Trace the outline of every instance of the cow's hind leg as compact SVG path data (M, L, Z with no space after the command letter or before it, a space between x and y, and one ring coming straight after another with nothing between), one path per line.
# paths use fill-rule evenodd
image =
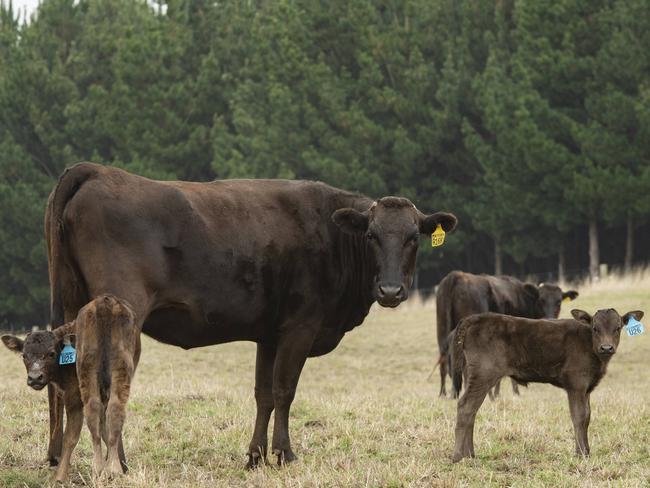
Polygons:
M291 449L288 426L290 406L294 398L299 377L314 340L315 334L305 326L304 328L292 331L281 339L278 345L273 373L273 384L272 388L275 412L275 418L272 442L273 453L278 456L278 465L294 461L296 457Z
M490 389L496 381L496 379L468 375L467 387L464 393L458 401L457 410L457 418L455 432L455 447L452 461L457 462L466 457L474 457L473 434L474 424L477 411L478 411Z
M446 387L447 365L447 355L441 352L439 360L440 370L441 385L439 395L439 397L446 397Z
M513 379L511 379L512 389L514 395L520 395L520 393L517 382Z
M268 443L268 424L274 407L273 390L273 371L276 354L276 345L258 344L257 348L255 382L255 397L257 409L254 431L249 447L248 454L248 461L246 466L249 470L256 467L262 462L266 462Z

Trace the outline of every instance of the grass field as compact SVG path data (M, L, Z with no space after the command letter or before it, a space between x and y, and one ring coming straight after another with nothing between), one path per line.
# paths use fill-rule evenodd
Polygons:
M609 373L592 395L592 418L590 427L591 459L575 457L572 429L565 392L547 385L532 385L518 398L513 397L507 381L502 386L503 396L492 404L488 399L478 414L475 436L477 458L452 465L449 460L452 451L456 401L437 399L439 380L436 373L433 383L426 380L437 357L435 338L435 303L412 301L395 310L374 308L364 324L350 333L332 354L306 362L291 415L291 436L298 461L280 470L272 464L251 472L243 469L254 420L253 380L255 344L239 343L186 351L144 339L141 363L134 383L124 435L130 474L116 480L94 479L91 474L91 451L88 432L85 427L70 470L72 485L143 487L259 486L328 487L367 486L650 486L650 395L647 370L650 359L650 332L632 339L623 334L619 351L610 364ZM29 390L21 360L2 347L0 357L0 486L47 486L53 472L46 467L47 394ZM580 288L581 296L572 304L565 304L561 315L568 316L571 308L581 308L593 313L597 308L615 307L620 313L634 309L650 310L650 275L641 274L623 279L606 280L594 286Z

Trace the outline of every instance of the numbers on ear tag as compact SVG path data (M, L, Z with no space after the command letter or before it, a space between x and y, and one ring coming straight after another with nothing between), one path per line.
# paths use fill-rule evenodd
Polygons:
M441 224L438 224L436 228L432 234L431 235L431 239L432 247L436 247L440 246L444 243L445 237L445 231L442 229Z
M637 320L633 317L630 317L625 327L628 336L632 337L637 336L643 334L645 330L643 324Z
M65 365L74 364L76 361L76 351L72 345L66 344L62 350L59 357L59 365Z

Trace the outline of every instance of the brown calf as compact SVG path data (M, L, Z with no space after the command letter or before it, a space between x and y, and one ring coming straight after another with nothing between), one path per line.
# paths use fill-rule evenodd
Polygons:
M522 385L530 382L549 383L565 390L568 395L570 412L574 427L577 454L589 455L587 431L590 419L589 395L605 374L608 363L615 352L619 342L621 329L631 317L641 320L643 311L628 312L622 318L614 309L598 310L592 318L588 313L580 310L572 310L573 320L543 320L527 319L491 313L473 315L461 321L456 332L453 345L454 386L459 392L464 374L468 386L458 402L455 435L455 447L452 459L454 463L465 457L474 456L473 433L475 417L488 392L501 377L509 376Z
M24 341L14 336L4 335L1 339L7 348L22 354L28 374L27 384L38 391L51 383L63 397L67 414L67 421L64 434L62 456L55 475L55 481L63 481L67 478L71 455L79 439L84 416L91 434L94 452L94 470L98 475L104 468L101 443L102 437L107 446L106 469L109 474L127 472L121 436L131 381L140 356L140 338L134 324L134 313L129 305L111 295L102 295L89 303L80 310L75 321L66 324L52 331L40 331L29 334ZM59 357L63 344L64 337L76 333L76 365L59 365Z

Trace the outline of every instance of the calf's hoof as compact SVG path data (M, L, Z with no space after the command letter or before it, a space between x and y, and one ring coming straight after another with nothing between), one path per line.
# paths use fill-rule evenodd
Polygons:
M59 465L59 458L57 457L48 457L48 462L50 467L55 467Z
M464 456L460 454L456 453L455 452L452 456L452 463L457 463L462 460Z
M104 471L108 476L110 478L114 478L124 474L124 472L121 460L117 457L111 457L107 461L104 466Z
M278 466L282 466L291 462L295 461L297 458L290 448L285 449L273 449L273 454L277 456L277 462Z
M252 470L257 468L266 463L266 459L262 455L260 451L253 451L248 453L248 460L246 464L246 469Z

